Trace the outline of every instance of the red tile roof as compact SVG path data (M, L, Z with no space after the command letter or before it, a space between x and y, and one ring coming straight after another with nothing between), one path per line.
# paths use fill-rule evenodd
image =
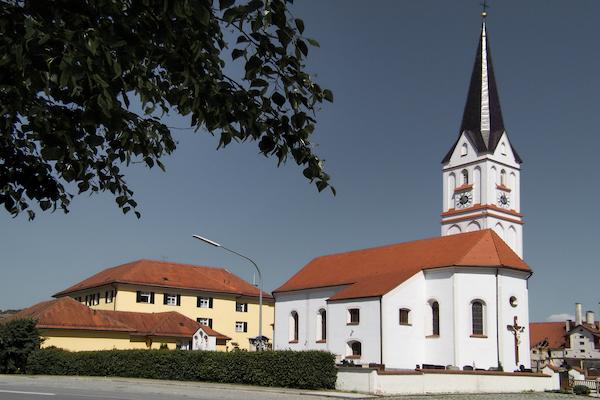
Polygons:
M324 256L315 258L274 292L283 292L322 287L349 285L335 294L330 300L381 296L399 285L420 271L454 266L467 267L498 267L530 272L529 266L493 231L488 229L474 232L432 238Z
M565 342L566 329L565 322L540 322L536 323L529 323L530 347L534 347L545 341L547 341L549 348L554 349L564 348Z
M154 336L183 337L190 338L201 327L207 335L229 340L230 338L177 312L145 313L102 310L93 310L69 297L61 297L61 298L39 303L15 314L13 318L36 318L38 328L108 331L118 331L127 332L134 335Z
M259 291L256 287L223 268L210 267L143 259L129 263L106 269L54 295L54 297L60 297L78 291L114 283L121 283L198 290L221 293L227 293L244 296L258 297ZM270 294L263 292L263 298L272 299Z

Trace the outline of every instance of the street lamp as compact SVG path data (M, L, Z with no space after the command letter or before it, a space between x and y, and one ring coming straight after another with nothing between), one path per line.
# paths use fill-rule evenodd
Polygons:
M265 345L263 340L262 329L262 316L263 294L263 281L261 272L258 266L253 260L246 256L228 248L227 248L216 242L198 235L193 235L193 237L203 242L212 246L221 248L240 257L245 259L251 263L255 267L258 274L259 280L259 322L258 337L255 345L258 350L263 350Z

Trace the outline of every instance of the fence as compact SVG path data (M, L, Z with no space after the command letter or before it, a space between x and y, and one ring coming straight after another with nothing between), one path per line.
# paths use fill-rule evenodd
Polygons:
M592 393L595 393L600 394L600 381L598 380L570 380L570 386L572 387L576 385L581 385L589 387Z

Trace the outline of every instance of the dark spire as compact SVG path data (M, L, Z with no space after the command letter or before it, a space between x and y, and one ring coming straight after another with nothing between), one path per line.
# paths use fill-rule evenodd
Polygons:
M469 137L479 153L488 152L493 152L505 130L502 115L493 69L490 50L487 37L485 19L488 13L484 11L482 15L483 19L479 43L477 51L460 130L460 134L464 133ZM448 161L454 149L454 145L443 161L444 163ZM517 162L521 161L515 151Z

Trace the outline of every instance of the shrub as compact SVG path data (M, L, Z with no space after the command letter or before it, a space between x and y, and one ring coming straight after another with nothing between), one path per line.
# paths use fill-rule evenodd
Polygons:
M14 319L0 325L0 373L17 373L22 372L26 364L28 357L34 350L38 349L42 341L40 337L38 329L36 327L36 321L32 319Z
M27 365L27 372L33 374L106 376L215 382L300 388L306 389L335 388L336 372L334 354L320 351L305 351L299 352L287 351L242 352L178 351L142 350L123 350L70 352L54 348L49 348L36 351L30 355Z
M589 395L591 391L590 388L584 385L575 385L573 388L573 393L577 395Z

